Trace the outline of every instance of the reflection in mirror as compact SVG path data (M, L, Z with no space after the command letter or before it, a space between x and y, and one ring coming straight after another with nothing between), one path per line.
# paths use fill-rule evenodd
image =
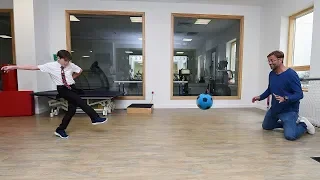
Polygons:
M15 64L15 58L14 52L15 52L14 48L13 25L12 21L13 15L13 10L0 10L0 63L1 65L10 64ZM0 76L0 91L3 90L2 82L1 75Z
M239 71L242 62L241 57L242 29L243 17L233 16L220 18L219 16L211 16L198 18L197 15L193 15L173 14L173 48L173 61L172 72L173 88L172 96L196 96L207 91L214 96L227 96L236 98L240 98L241 80L241 71Z
M144 68L143 33L144 13L127 13L117 12L113 13L105 12L93 12L87 13L81 11L76 13L70 12L70 47L73 57L73 62L80 66L84 70L82 74L76 81L79 88L86 89L104 89L114 91L123 91L126 96L135 96L144 97L144 85L143 81Z

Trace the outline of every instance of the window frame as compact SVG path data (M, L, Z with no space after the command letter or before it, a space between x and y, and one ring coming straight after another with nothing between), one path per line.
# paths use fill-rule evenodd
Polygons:
M294 33L295 25L295 20L298 18L308 14L312 12L314 12L314 6L313 6L306 8L296 13L289 16L289 25L288 36L287 55L287 59L286 63L287 67L289 67L295 70L296 71L310 71L310 65L300 66L293 66L293 56L294 50L293 46L294 40L295 31ZM303 88L301 89L305 92L308 92L308 88Z
M146 68L145 70L146 65L146 61L145 54L146 50L145 43L145 12L122 11L111 11L91 10L65 10L66 33L66 43L67 49L70 53L71 51L71 38L70 19L70 15L78 14L95 15L122 15L137 16L141 16L142 18L142 23L141 21L142 27L142 62L143 68L142 66L143 71L142 78L142 96L121 96L116 98L116 99L121 100L145 100L146 98L146 88L145 83L146 85L145 79L146 75Z
M295 26L295 20L298 18L308 14L312 12L314 12L314 6L311 6L296 13L290 16L289 17L289 26L288 37L287 54L287 58L286 65L291 68L297 71L309 71L310 69L310 65L300 66L294 66L293 63L293 56L294 50L293 43L294 45L294 40L295 30L294 32Z
M9 13L10 15L11 32L12 40L12 64L15 65L16 65L16 56L15 41L15 37L14 22L14 13L13 9L0 9L0 13Z
M175 17L188 17L202 19L208 18L211 19L215 18L222 19L236 19L240 20L240 35L239 44L237 44L239 52L239 60L238 73L237 77L238 77L237 89L238 95L236 96L212 96L213 99L222 100L239 100L241 99L242 89L242 84L243 56L244 24L244 16L240 15L230 15L208 14L200 14L180 13L171 13L171 54L170 69L171 67L170 80L170 100L193 100L197 98L197 96L175 96L173 95L173 91L174 85L173 87L174 79L173 81L174 65L173 67L174 59L174 21Z

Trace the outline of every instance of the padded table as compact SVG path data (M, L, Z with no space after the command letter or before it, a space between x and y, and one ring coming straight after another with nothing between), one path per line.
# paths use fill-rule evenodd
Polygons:
M82 90L79 94L79 95L82 99L86 101L89 106L100 105L103 107L102 112L103 115L107 115L107 114L112 112L115 109L114 98L121 96L125 95L124 94L123 92L115 91L110 91L101 89L97 89L95 90ZM34 92L33 95L35 96L42 97L46 97L50 99L48 102L50 109L51 107L50 117L52 117L59 114L59 110L62 109L66 111L68 110L68 102L59 96L58 91L56 90L49 90L51 91ZM79 107L76 112L83 112ZM100 111L100 109L95 109L96 111Z

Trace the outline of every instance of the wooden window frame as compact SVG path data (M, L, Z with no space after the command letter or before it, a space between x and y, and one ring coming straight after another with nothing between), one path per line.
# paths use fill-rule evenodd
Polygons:
M146 94L145 85L146 81L145 77L146 72L145 67L146 67L145 52L146 48L145 47L145 13L143 12L138 12L118 11L103 11L97 10L99 11L91 10L65 10L66 31L66 40L67 50L71 52L71 38L70 19L70 15L80 14L93 15L124 15L137 16L141 16L142 18L142 53L143 61L142 59L143 64L142 85L142 96L122 96L115 98L118 100L145 100L146 98Z
M295 20L298 18L310 13L314 11L314 6L311 6L296 13L290 16L289 17L289 25L288 38L287 57L286 65L296 71L310 71L310 65L300 66L293 66L293 56L294 50L293 46L294 42L295 26ZM308 88L303 88L301 89L305 92L308 92Z
M293 66L293 56L294 50L293 46L294 42L295 26L295 20L298 18L310 13L314 11L314 6L311 6L311 7L304 9L290 16L289 17L289 25L288 38L287 57L286 65L291 68L297 71L309 71L310 69L310 65L300 66Z
M242 83L243 51L243 45L244 39L243 41L244 33L244 16L233 15L229 15L207 14L200 14L178 13L171 13L171 58L170 65L171 69L170 82L170 100L194 100L198 97L196 96L174 96L173 93L173 75L174 71L173 67L174 59L174 18L177 17L184 17L199 18L199 19L203 18L207 18L211 19L215 18L222 19L236 19L240 20L240 34L239 45L237 44L239 52L239 56L238 79L237 96L212 96L213 99L222 100L239 100L241 99L242 87Z

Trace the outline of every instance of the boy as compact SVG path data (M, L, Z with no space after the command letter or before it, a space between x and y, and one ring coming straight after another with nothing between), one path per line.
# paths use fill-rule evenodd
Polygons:
M95 110L86 104L77 93L77 91L75 87L75 83L74 79L82 73L82 69L78 66L71 62L72 58L71 54L65 50L61 50L57 52L58 61L46 63L46 64L35 66L5 66L0 69L6 72L14 69L27 70L39 70L43 72L49 73L50 77L57 86L57 90L60 96L61 97L68 101L68 110L62 120L62 122L56 130L54 134L61 138L69 138L65 130L70 122L73 116L75 115L77 106L79 106L91 119L93 125L100 124L106 122L108 118L101 118L95 111Z

